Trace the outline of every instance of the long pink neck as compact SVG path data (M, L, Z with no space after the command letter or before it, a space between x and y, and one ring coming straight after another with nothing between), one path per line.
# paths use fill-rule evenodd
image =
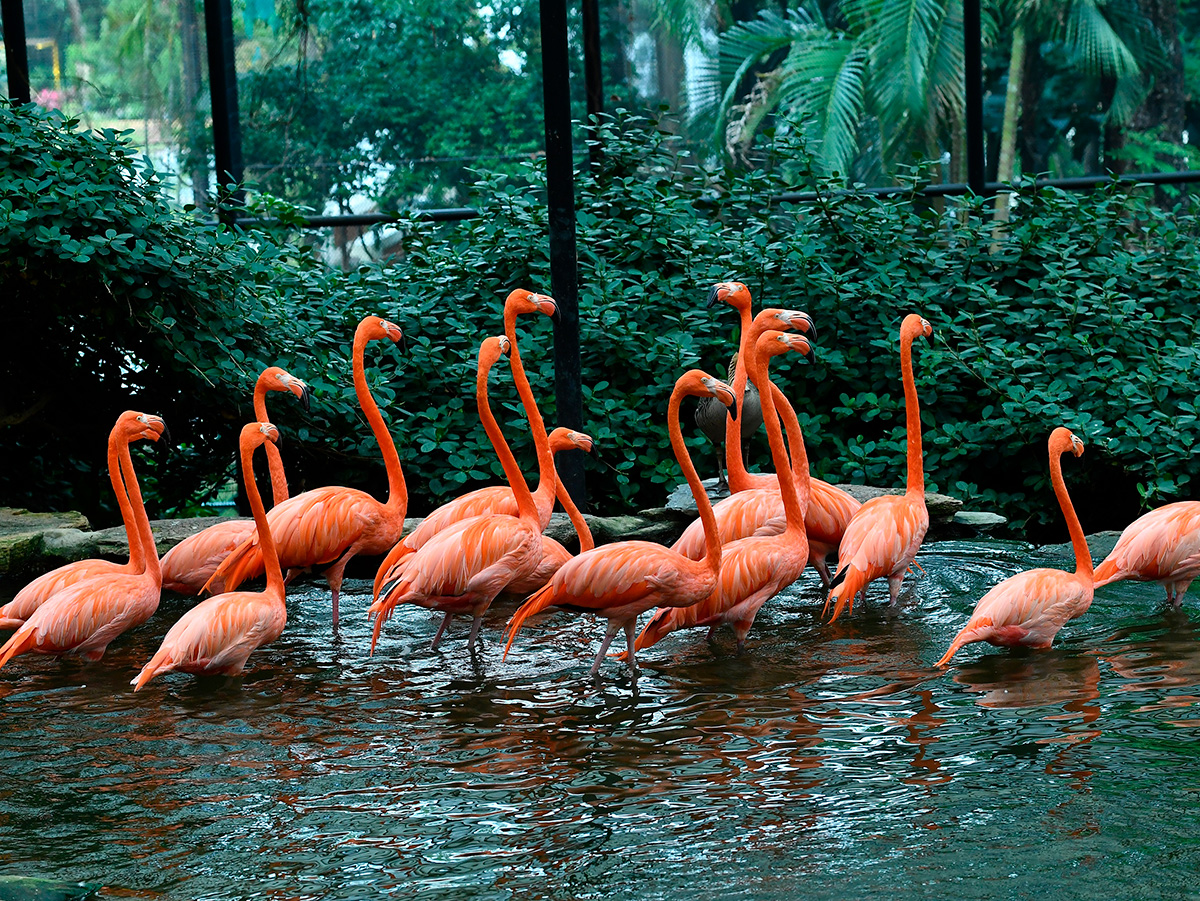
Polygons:
M772 394L776 415L782 419L791 455L792 488L798 501L799 523L801 528L810 505L811 497L811 482L809 464L803 437L796 414L793 407L778 387L772 384ZM785 513L788 513L788 528L791 528L791 517L786 505L786 496L780 490L785 504ZM781 485L788 480L780 478Z
M265 567L267 592L282 598L284 594L284 582L276 546L270 528L262 498L256 482L253 470L253 455L254 447L250 440L243 439L240 448L241 461L247 496L254 518ZM273 447L273 442L265 441L264 446Z
M776 388L769 380L769 356L754 346L751 375L759 392L763 416L786 517L786 531L790 533L803 532L804 513L797 495L793 471L784 443L776 403ZM807 473L807 460L802 439L799 443L792 446L792 452L803 456L804 468Z
M747 471L743 457L741 435L742 417L733 418L726 416L726 465L730 490L734 493L761 486L762 479ZM754 345L751 341L751 327L753 320L750 305L739 308L740 330L738 356L732 385L740 413L743 409L745 389L748 377L748 358L753 352Z
M407 509L408 494L402 470L394 442L368 386L365 374L365 346L368 339L362 334L356 333L353 348L353 377L356 396L380 448L388 476L389 494L386 507L399 511L398 515L402 518Z
M919 404L916 390L912 359L913 336L901 336L901 360L902 376L905 399L907 440L907 494L924 496L923 453Z
M120 460L121 470L129 496L138 531L141 563L136 571L141 572L152 578L155 584L161 587L162 581L161 570L154 537L133 466L128 443L124 443L120 451Z
M527 416L535 445L539 469L539 481L535 503L539 512L545 510L543 529L549 521L549 515L553 508L553 497L556 491L557 479L553 454L550 449L548 435L520 356L516 332L516 311L506 308L504 315L505 332L510 344L510 363L517 391Z
M284 469L280 452L274 443L268 441L264 445L272 487L273 505L277 505L288 499L289 493ZM261 423L269 423L266 406L266 393L268 389L264 379L261 375L256 383L253 398L253 406L256 420Z
M125 529L130 555L128 566L130 572L139 573L144 571L144 557L142 552L139 525L135 518L123 477L120 448L122 444L127 448L129 442L120 437L115 427L109 438L107 456L110 480L121 514L122 521Z
M1078 519L1067 491L1061 468L1061 452L1050 455L1051 482L1067 524L1076 559L1076 574L1091 578L1093 574L1093 568L1091 556L1081 524Z
M721 547L718 527L711 503L688 453L680 427L680 405L685 392L678 384L671 394L668 412L668 427L672 448L695 500L704 530L706 551L704 560L714 574L720 573Z
M579 538L581 552L587 551L594 548L594 539L583 516L564 487L556 480L556 495L568 516Z
M481 366L477 376L477 402L481 421L503 468L517 503L519 517L541 531L540 518L527 484L497 422L492 414L488 400L487 381L491 366Z

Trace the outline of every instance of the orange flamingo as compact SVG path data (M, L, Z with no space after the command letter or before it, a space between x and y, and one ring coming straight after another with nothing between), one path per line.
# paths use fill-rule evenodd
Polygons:
M544 586L561 567L573 557L570 553L559 541L542 534L542 557L537 567L531 575L523 579L515 581L506 586L503 592L505 596L524 598ZM568 493L556 479L557 488L556 493L575 530L580 542L580 554L594 548L594 540L586 521Z
M1111 553L1096 569L1094 587L1099 587L1119 580L1156 581L1165 588L1167 602L1178 608L1191 583L1200 572L1200 501L1184 501L1166 505L1141 516L1124 530Z
M120 573L135 573L143 571L144 565L137 533L138 529L134 513L121 473L121 447L146 436L147 428L144 415L135 411L125 411L116 421L108 439L108 466L110 479L125 528L131 559L124 564L98 559L89 559L66 564L40 576L21 589L9 603L0 607L0 630L16 630L44 603L60 591L80 581L100 575Z
M338 601L345 567L355 555L383 555L395 545L402 534L408 498L405 481L395 445L366 381L364 358L366 343L377 340L403 341L400 327L376 316L366 316L357 327L353 347L353 377L355 393L380 448L388 476L388 499L384 504L361 490L333 485L308 491L280 503L268 513L268 520L283 569L311 567L333 562L324 574L332 593L332 621L335 629L338 623ZM212 579L223 578L226 590L234 591L242 582L263 572L265 566L257 534L240 544L218 567Z
M1090 552L1082 528L1073 508L1062 476L1061 457L1068 450L1078 457L1084 452L1084 443L1067 429L1060 427L1051 432L1048 444L1052 485L1067 524L1076 558L1076 571L1072 573L1045 568L1020 573L993 587L977 604L968 622L955 638L936 666L946 665L959 648L972 642L983 641L1000 646L1050 647L1056 634L1066 622L1085 613L1093 600L1093 570Z
M552 297L517 288L506 297L503 316L506 336L510 345L510 362L516 388L529 422L539 462L539 485L534 495L542 530L547 526L554 504L557 480L554 464L554 452L583 446L581 441L585 439L590 452L591 439L584 435L582 439L566 438L556 447L552 436L548 436L521 358L516 332L517 316L538 312L558 322L558 307ZM447 503L433 512L409 535L387 554L375 577L373 595L376 601L383 583L394 579L400 572L399 563L451 523L472 516L493 512L516 516L517 508L511 489L502 485L471 492ZM578 435L582 434L556 429L555 434Z
M146 621L157 609L161 591L161 573L153 536L133 467L128 441L119 445L120 466L136 526L136 542L137 570L104 573L78 582L60 591L36 609L0 649L0 669L14 657L27 652L55 655L76 655L90 661L100 660L112 639ZM166 426L161 418L150 414L132 413L142 428L137 437L166 441Z
M636 651L652 646L671 632L685 628L708 626L710 638L722 623L733 625L739 654L760 606L799 578L808 560L808 545L804 528L804 515L809 501L808 462L796 414L780 390L768 380L769 356L795 350L812 360L812 349L804 337L771 330L760 336L754 346L755 358L750 361L750 377L759 390L764 421L786 513L785 531L775 536L743 538L723 546L719 580L711 595L691 607L662 607L647 624L635 643ZM779 407L783 408L794 463L790 465L780 426ZM793 470L800 476L796 479L791 478Z
M199 595L223 559L256 530L254 520L237 519L219 522L184 540L169 551L161 561L164 588L185 595ZM309 410L309 393L307 384L278 367L272 366L264 370L257 379L253 397L253 405L256 421L263 423L269 422L266 406L266 392L271 391L291 392L297 396L305 410ZM273 494L273 504L277 505L288 499L289 493L281 456L275 444L268 442L265 448Z
M216 595L191 608L168 632L159 649L131 682L136 692L158 675L176 670L199 675L237 675L242 672L249 656L254 650L279 638L287 621L283 576L261 496L255 481L252 462L253 452L259 445L275 446L279 439L277 428L269 423L260 421L243 426L239 442L242 471L248 497L262 545L266 571L266 586L263 592L238 591Z
M839 564L826 605L836 598L836 604L830 622L835 621L845 608L852 608L854 597L860 595L865 599L866 586L874 579L887 576L891 603L896 605L903 578L923 540L929 525L928 513L925 505L921 425L912 361L912 343L918 335L928 337L933 333L930 324L918 315L910 314L903 320L900 331L901 368L905 398L907 438L907 486L905 495L887 495L871 499L854 515L846 529L839 550Z
M432 644L435 649L454 614L467 614L473 617L468 646L474 649L483 615L499 592L510 582L528 577L536 569L542 552L542 537L538 511L524 478L488 405L487 380L492 366L513 347L506 336L486 338L480 347L477 378L477 398L480 417L506 474L517 505L518 515L485 514L454 523L432 538L401 565L401 573L383 585L380 598L368 610L375 618L372 641L372 653L383 624L400 604L414 604L446 613Z
M703 560L697 562L658 544L642 541L625 541L605 545L574 557L558 570L548 585L536 592L510 619L505 656L524 622L533 615L553 606L589 613L608 620L608 631L590 670L594 677L617 630L625 628L629 668L636 679L634 636L637 616L654 607L688 606L706 598L716 585L722 553L712 506L687 451L680 428L678 411L684 395L721 397L727 405L735 404L732 387L699 370L688 370L676 382L668 407L668 428L672 447L705 522L707 553Z

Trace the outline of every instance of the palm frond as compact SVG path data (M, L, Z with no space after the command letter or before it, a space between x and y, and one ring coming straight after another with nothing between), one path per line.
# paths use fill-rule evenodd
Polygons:
M1129 46L1115 30L1112 23L1106 18L1105 9L1095 0L1071 0L1067 7L1062 29L1062 38L1067 49L1084 71L1123 78L1140 74L1141 68Z
M822 42L810 41L803 48L795 47L782 67L778 103L786 106L794 117L807 119L806 131L813 146L818 148L818 161L825 171L849 174L858 149L858 129L865 111L867 52L852 40L832 38Z

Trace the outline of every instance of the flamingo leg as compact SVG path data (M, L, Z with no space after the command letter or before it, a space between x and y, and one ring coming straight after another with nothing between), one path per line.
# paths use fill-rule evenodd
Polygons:
M444 633L446 630L452 618L452 613L446 613L431 644L431 650L436 650Z
M716 634L719 624L713 624L708 630L706 636L707 641L711 644L714 643Z
M890 600L890 605L894 608L898 606L898 602L903 576L903 572L902 574L889 576L888 581Z
M632 677L636 682L638 671L635 659L635 641L636 619L631 619L625 625L625 630L627 642L627 663Z
M339 605L340 587L342 583L345 569L349 561L357 553L358 547L355 543L330 567L325 572L325 577L332 593L332 625L336 630L339 620Z
M600 665L607 651L610 644L620 627L619 624L610 623L606 636L596 656L590 671L589 675L595 678L598 674Z
M482 614L476 614L473 619L468 642L468 648L474 650L476 646L477 640L482 622Z
M827 564L824 557L813 557L809 561L817 571L822 581L823 590L828 591L831 583L831 575Z

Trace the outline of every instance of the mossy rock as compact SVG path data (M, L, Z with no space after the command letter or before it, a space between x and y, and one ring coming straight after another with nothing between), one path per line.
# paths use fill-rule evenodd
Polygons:
M47 530L60 529L87 530L90 524L83 514L73 511L61 513L36 513L17 508L0 507L0 573L13 573L23 571L42 555L44 547L44 535Z

